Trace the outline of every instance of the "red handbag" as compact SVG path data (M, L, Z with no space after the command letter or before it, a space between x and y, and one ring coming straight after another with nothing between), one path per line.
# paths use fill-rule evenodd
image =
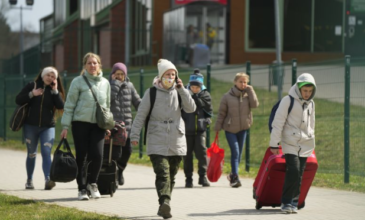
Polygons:
M208 178L210 182L217 182L219 179L222 173L224 164L224 149L220 148L219 147L218 133L217 131L215 139L211 146L207 151L208 168L207 169L207 178Z

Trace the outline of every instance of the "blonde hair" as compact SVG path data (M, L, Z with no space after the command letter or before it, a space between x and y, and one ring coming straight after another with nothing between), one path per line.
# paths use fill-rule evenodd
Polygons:
M244 77L247 81L248 84L249 80L249 75L245 74L247 73L241 72L239 74L238 72L235 76L234 81L235 83L239 78Z
M102 67L101 63L101 59L100 56L91 52L89 52L86 54L85 55L83 59L83 68L80 74L81 75L83 75L85 71L85 66L87 62L87 60L91 57L96 59L99 65L99 72L100 72Z

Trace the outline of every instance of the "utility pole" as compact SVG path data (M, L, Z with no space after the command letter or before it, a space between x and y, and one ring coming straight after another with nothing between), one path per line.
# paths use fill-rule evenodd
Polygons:
M277 68L276 66L277 74L276 73L277 77L278 97L278 100L280 100L282 96L283 75L282 63L281 54L281 38L280 19L279 4L279 0L275 0L275 22L276 42L276 60Z
M22 11L25 10L30 10L33 8L31 7L24 7L21 5L20 7L16 7L12 5L17 5L17 0L9 0L10 5L13 7L10 8L13 9L19 9L20 11L20 43L19 41L20 47L20 75L23 76L24 74L24 60L23 56L24 46L24 42L23 23L23 18ZM27 6L31 6L34 4L34 0L25 0Z

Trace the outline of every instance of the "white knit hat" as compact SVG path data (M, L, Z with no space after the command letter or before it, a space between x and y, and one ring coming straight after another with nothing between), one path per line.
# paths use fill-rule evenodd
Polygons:
M168 60L164 59L159 59L158 62L158 75L159 79L161 79L164 73L168 70L172 69L176 71L176 74L178 74L178 72L174 64Z
M56 75L55 76L56 80L58 77L58 72L55 68L51 67L45 67L42 72L41 75L42 79L44 76L45 75L49 73L52 72Z

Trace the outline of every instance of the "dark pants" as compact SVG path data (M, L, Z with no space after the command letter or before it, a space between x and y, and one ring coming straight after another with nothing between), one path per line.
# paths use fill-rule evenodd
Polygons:
M150 159L152 163L154 171L156 175L155 185L159 199L158 200L160 205L162 205L165 201L165 203L169 203L171 199L171 196L173 188L175 184L175 175L177 174L182 157L180 156L170 156L154 155L150 155Z
M121 147L122 149L121 155L117 161L118 167L122 170L124 170L126 167L130 157L132 153L132 149L130 141L130 138L127 138L125 146Z
M304 171L306 165L307 157L298 157L297 155L289 154L285 154L286 166L286 172L282 195L282 203L285 204L291 204L297 207L299 198L302 179L302 178Z
M186 135L187 147L187 155L183 157L184 159L184 171L186 178L191 178L193 175L194 166L193 165L193 152L198 161L198 173L200 177L202 177L206 175L207 167L207 150L205 140L205 132L195 135Z
M89 161L93 162L89 164L88 171L90 175L88 177L88 183L96 183L97 181L102 164L103 152L105 131L97 126L97 124L94 124L85 122L74 121L72 124L72 132L75 146L76 154L76 160L78 167L78 173L77 178L78 190L86 189L86 184L81 180L86 176L83 171L84 165Z

